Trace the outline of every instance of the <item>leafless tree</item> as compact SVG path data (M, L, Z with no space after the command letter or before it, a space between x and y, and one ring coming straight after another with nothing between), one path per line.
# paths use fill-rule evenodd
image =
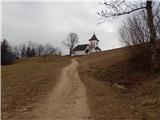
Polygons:
M150 64L150 58L151 54L150 53L149 40L148 33L148 29L144 29L146 28L146 24L144 23L143 18L142 16L137 16L137 14L134 14L134 15L127 18L121 27L119 31L121 36L121 42L124 46L128 46L124 48L126 48L126 52L129 58L129 63L130 61L133 68L136 65L140 66L138 67L144 69L149 68Z
M36 50L38 56L39 56L43 55L44 51L44 46L40 44L38 44Z
M48 55L53 54L54 49L52 45L48 43L45 45L44 46L44 56L46 59Z
M69 55L71 56L73 51L73 47L74 48L77 43L78 45L78 35L75 33L69 33L69 34L66 40L61 43L66 46L69 50Z
M28 41L28 47L30 47L31 49L35 48L34 49L36 48L38 43L32 41Z
M63 54L61 53L61 49L57 47L55 49L55 53L54 54L59 55Z
M122 15L137 13L142 10L142 11L146 11L145 21L147 24L148 29L149 33L150 50L151 52L151 70L154 71L159 69L160 68L159 63L158 57L157 46L156 40L158 39L158 36L156 32L156 29L159 29L155 24L154 22L156 18L155 17L157 13L158 15L160 11L158 8L155 13L155 14L153 13L154 9L153 6L155 5L154 2L156 2L151 0L141 1L138 4L138 1L130 3L126 0L114 0L112 1L106 1L102 4L106 7L103 10L98 13L101 17L106 19L111 20L120 16L124 16ZM160 3L157 2L158 6L160 6ZM158 22L157 25L159 24ZM144 39L143 37L142 39Z
M19 46L14 46L13 48L13 52L14 52L17 59L18 59L20 55L20 51L18 47Z
M26 45L25 44L21 44L19 45L20 57L25 57L26 55Z
M125 46L128 46L140 44L144 44L149 43L150 39L150 34L147 23L146 21L145 23L146 19L146 12L143 10L139 11L138 13L139 14L135 13L128 17L127 18L122 25L120 29L121 41L122 44L123 42ZM156 27L156 29L157 37L160 38L160 33L159 35L160 31L159 32L160 25L160 19L157 18L160 18L160 14L156 14L156 13L159 8L160 11L160 7L159 6L155 6L153 7L157 10L155 10L152 12L156 15L154 17L155 21L154 19L154 24Z

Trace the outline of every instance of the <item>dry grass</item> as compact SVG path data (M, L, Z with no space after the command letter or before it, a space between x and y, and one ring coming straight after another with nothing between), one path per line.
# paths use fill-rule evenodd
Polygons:
M97 120L123 119L132 120L140 120L144 119L148 120L154 120L155 118L160 119L160 81L160 75L154 76L152 78L148 76L148 71L144 70L136 69L130 69L131 65L129 64L127 59L125 55L125 49L116 49L114 50L106 51L99 53L92 54L85 56L79 58L80 65L79 69L81 78L88 89L87 90L88 97L88 101L93 117ZM128 90L120 91L113 87L114 82L124 86Z
M11 117L19 115L25 111L29 111L34 107L34 103L38 101L40 97L43 100L45 97L54 86L56 83L62 68L70 63L70 59L69 57L51 56L46 59L37 57L29 59L20 60L15 64L6 66L2 66L2 119L13 118Z

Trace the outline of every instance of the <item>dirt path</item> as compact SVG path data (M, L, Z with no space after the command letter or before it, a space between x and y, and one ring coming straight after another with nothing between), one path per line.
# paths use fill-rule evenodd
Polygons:
M61 74L60 80L56 86L53 90L53 92L48 96L50 97L46 100L45 104L40 105L36 110L36 119L47 120L85 120L89 119L89 109L87 104L87 100L86 89L84 85L82 83L78 74L77 68L79 64L78 63L75 59L72 59L72 63L64 68L62 71L62 76Z

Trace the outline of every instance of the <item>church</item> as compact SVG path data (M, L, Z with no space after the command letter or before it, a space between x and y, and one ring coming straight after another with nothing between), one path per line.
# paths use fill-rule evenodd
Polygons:
M94 32L93 36L89 39L89 44L84 44L78 45L74 48L72 52L72 56L76 56L89 54L92 53L101 51L101 50L98 46L99 41L96 36Z

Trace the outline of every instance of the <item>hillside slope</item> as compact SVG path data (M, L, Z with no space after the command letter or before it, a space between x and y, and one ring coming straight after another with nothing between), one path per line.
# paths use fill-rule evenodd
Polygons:
M43 102L46 97L50 91L55 86L57 82L62 69L63 68L70 63L70 58L68 57L54 56L50 56L46 59L42 57L28 58L20 60L18 60L15 64L6 66L2 66L2 84L1 82L2 88L2 115L2 119L7 119L15 117L15 116L20 118L24 116L29 116L29 114L35 106L35 102L36 104L38 102L36 101Z
M88 101L93 118L97 120L123 119L132 120L151 120L160 119L160 75L156 75L150 78L146 70L140 70L136 69L131 71L128 69L131 65L127 63L127 58L126 58L124 49L114 49L116 50L111 50L98 53L91 54L86 56L80 57L79 58L80 65L79 69L79 73L83 82L87 86Z

